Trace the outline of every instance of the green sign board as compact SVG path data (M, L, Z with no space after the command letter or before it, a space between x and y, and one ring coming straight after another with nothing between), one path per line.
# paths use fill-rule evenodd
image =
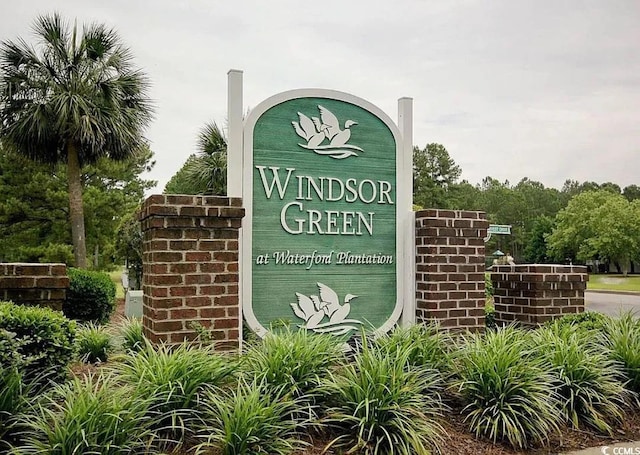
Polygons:
M245 124L244 141L244 193L248 216L243 225L242 242L242 297L245 316L251 328L263 336L275 321L289 321L292 326L317 332L342 335L361 330L389 330L397 320L402 310L402 235L398 220L399 201L405 207L404 195L399 198L398 183L399 134L395 125L377 108L353 96L331 91L306 90L288 92L269 99L252 111Z
M490 234L511 234L511 225L489 225L488 231L486 231Z

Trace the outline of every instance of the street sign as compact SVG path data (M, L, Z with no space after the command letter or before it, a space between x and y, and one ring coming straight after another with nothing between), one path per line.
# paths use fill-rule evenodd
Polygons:
M486 242L490 239L492 234L506 235L511 234L511 225L501 225L491 224L493 225L489 225L489 227L487 231L488 236L484 238L485 243Z
M490 234L511 234L511 225L489 225L488 232Z

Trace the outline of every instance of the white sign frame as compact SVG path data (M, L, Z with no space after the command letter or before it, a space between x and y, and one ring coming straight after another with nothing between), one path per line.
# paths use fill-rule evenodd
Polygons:
M252 300L252 261L253 167L253 136L255 125L262 115L272 107L290 100L309 97L331 99L350 103L366 110L378 117L390 130L396 143L396 265L396 303L392 313L386 322L375 331L373 335L379 335L388 331L398 324L401 316L405 312L402 322L405 326L415 320L415 285L414 274L415 246L413 241L414 215L412 208L412 145L405 146L400 129L386 113L368 101L350 94L338 91L325 89L297 89L283 92L270 97L256 106L245 119L243 127L243 135L242 160L233 160L243 166L236 165L229 169L229 181L234 180L233 184L237 189L241 180L242 196L246 214L243 223L240 246L240 281L241 311L250 328L261 338L269 332L257 319L253 311ZM404 124L403 128L411 133L411 125Z

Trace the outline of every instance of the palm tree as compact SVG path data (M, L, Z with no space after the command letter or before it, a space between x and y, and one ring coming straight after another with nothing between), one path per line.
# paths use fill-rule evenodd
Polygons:
M187 178L193 188L197 188L199 194L218 195L222 195L226 194L227 141L223 131L218 126L215 122L207 122L199 133L197 141L197 150L196 159L191 161L187 167Z
M165 187L164 193L175 194L189 194L226 195L227 142L223 130L214 122L207 122L199 132L197 140L197 153L190 155L183 166L171 179Z
M145 143L142 132L152 118L151 102L146 94L149 86L146 76L132 66L132 54L122 43L116 32L100 24L84 25L80 34L75 23L72 27L57 14L37 17L33 30L37 38L37 47L32 47L21 39L0 43L0 138L6 146L38 162L53 163L66 163L68 169L69 211L76 266L86 268L86 252L82 198L81 167L104 157L120 161L138 152Z

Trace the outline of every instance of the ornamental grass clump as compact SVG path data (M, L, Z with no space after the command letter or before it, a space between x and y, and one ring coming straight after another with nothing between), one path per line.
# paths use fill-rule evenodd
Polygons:
M77 353L81 361L85 363L91 363L106 362L114 347L112 342L112 338L106 327L93 323L87 323L77 331L76 339Z
M407 328L398 328L389 334L380 337L375 341L383 352L387 352L391 355L397 352L404 352L407 357L408 364L414 366L422 366L437 370L446 377L450 371L451 360L448 347L452 342L449 335L439 329L438 325L434 324L422 325L424 324L417 324Z
M125 351L132 352L138 352L144 348L146 344L143 329L143 325L141 319L137 318L126 318L119 328L119 333L122 339L122 347Z
M364 343L362 352L349 364L331 374L320 386L320 391L328 403L320 423L326 424L335 436L328 446L351 453L372 454L427 454L438 450L443 430L438 421L443 411L443 406L439 393L441 376L434 370L423 367L413 367L409 365L410 350L400 349L390 352ZM426 390L432 390L431 394L422 394Z
M321 378L333 367L340 363L344 358L341 340L331 335L312 333L306 330L292 330L285 328L277 332L268 334L263 340L250 347L243 358L244 369L251 380L256 379L268 388L279 392L283 390L287 393L291 392L297 397L307 394L318 385Z
M231 378L235 368L229 360L213 352L210 348L187 345L171 346L162 345L156 348L148 342L140 352L126 354L118 364L114 367L122 380L133 388L135 397L149 402L147 415L152 421L152 429L159 434L159 444L180 445L190 433L190 429L197 419L199 395L207 388L226 384Z
M117 455L122 454L147 453L146 448L152 435L148 428L149 421L146 415L147 401L133 396L132 390L117 382L114 376L102 372L97 375L91 375L81 378L74 378L69 382L58 386L40 399L24 420L25 429L18 454L47 454L51 455L84 454Z
M32 388L23 382L23 376L16 367L0 368L0 453L6 453L10 447L10 443L14 436L18 425L18 418L23 411L28 407L29 401L28 395Z
M597 431L612 434L612 424L619 424L623 417L628 395L624 387L620 363L611 359L608 351L597 340L596 334L578 330L560 322L537 330L534 337L540 349L540 355L550 365L550 371L555 379L555 388L560 398L559 405L565 422L575 428L586 426Z
M214 453L224 455L253 455L257 454L282 455L288 454L304 445L299 438L300 425L291 417L299 405L296 400L283 394L273 394L271 387L267 388L263 382L254 381L248 382L241 379L236 388L223 391L210 389L205 392L202 400L203 406L201 415L202 423L197 433L198 440L202 441L196 448L196 453Z
M622 364L623 371L627 380L626 387L630 390L636 393L640 393L640 320L633 314L628 312L622 314L617 318L609 318L606 322L605 326L606 344L611 352L611 357Z
M557 403L558 397L554 390L554 377L548 370L547 365L534 349L530 335L525 331L509 326L482 334L474 334L467 338L457 359L458 376L457 387L464 405L463 414L471 430L477 437L484 436L495 442L499 440L507 442L517 448L526 448L546 441L551 433L558 430L560 416Z

